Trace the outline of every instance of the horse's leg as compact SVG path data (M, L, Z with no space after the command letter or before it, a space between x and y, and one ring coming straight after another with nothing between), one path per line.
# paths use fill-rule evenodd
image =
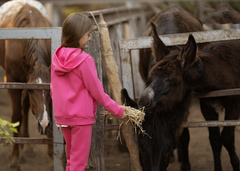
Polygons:
M29 96L27 90L28 89L26 89L22 91L22 117L21 132L21 136L24 137L29 137L28 121L29 117L28 114L29 116L29 107L30 109ZM31 157L34 157L32 145L31 147L31 144L25 144L23 149L24 150L24 154L26 154ZM22 161L24 161L24 159L25 158L21 157Z
M47 152L51 160L51 164L50 165L52 169L53 167L53 144L48 144L48 148ZM47 134L47 138L53 138L53 131L52 130Z
M5 71L5 40L0 40L0 65Z
M208 127L209 133L209 137L211 146L213 151L214 161L214 165L215 171L222 171L221 161L220 157L222 145L221 140L220 134L219 127ZM213 107L209 105L209 104L204 101L207 99L200 99L200 105L201 111L206 121L214 120L218 120L218 114Z
M190 137L188 128L184 128L182 133L180 137L179 138L178 152L180 154L178 155L180 159L181 163L181 170L184 171L189 171L191 170L191 166L189 160L189 153L188 148L189 150L189 145Z
M48 144L48 151L47 152L51 160L50 168L51 167L52 169L54 164L53 161L53 144ZM51 131L47 134L47 138L53 138L53 131L51 128ZM52 122L52 119L51 120Z
M237 155L235 150L234 139L234 135L235 127L224 127L221 133L221 139L222 143L227 150L229 154L231 163L233 168L233 171L239 171L239 159ZM238 120L239 116L240 106L238 101L236 105L236 103L231 103L233 104L225 108L225 120Z
M48 151L47 152L51 160L51 167L52 169L54 164L53 161L53 144L48 144ZM47 134L47 138L53 138L53 129L54 125L53 127L52 111L52 105L50 105L51 109L50 110L50 120L52 124L50 132ZM52 102L53 101L49 102L52 103Z
M20 122L20 126L17 127L18 132L20 131L21 121L22 121L21 108L21 90L15 89L8 89L8 92L10 96L12 103L12 114L11 121L12 123L19 122ZM12 155L12 160L10 166L11 170L20 170L20 167L18 162L19 152L19 148L18 144L13 144ZM13 133L13 137L18 137L19 134L17 133ZM9 76L8 79L9 81Z

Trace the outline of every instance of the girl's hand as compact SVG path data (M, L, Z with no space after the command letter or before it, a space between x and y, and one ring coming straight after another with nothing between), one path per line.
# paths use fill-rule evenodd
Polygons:
M125 112L124 112L120 118L118 119L127 119L127 116Z

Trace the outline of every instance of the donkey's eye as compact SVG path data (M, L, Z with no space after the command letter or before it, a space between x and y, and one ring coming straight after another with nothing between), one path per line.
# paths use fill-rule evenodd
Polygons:
M174 84L174 80L170 79L167 80L168 84L172 84L170 85Z

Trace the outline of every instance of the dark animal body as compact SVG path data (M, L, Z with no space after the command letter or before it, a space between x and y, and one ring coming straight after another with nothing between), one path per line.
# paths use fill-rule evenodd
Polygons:
M171 5L163 10L152 18L151 21L155 23L157 30L158 35L165 35L170 34L185 33L189 32L204 31L202 23L191 14L178 5ZM140 52L140 56L139 69L142 79L143 79L145 83L148 77L148 73L149 71L156 62L153 57L154 56L151 57L152 52L150 48L146 48L148 49L141 49ZM151 28L149 23L148 22L147 28L144 34L144 36L150 36L151 34Z
M204 93L215 90L238 88L240 87L240 82L239 78L240 70L239 66L240 64L239 52L240 41L236 40L232 41L226 41L211 43L199 48L196 43L194 37L190 35L188 41L184 46L174 50L170 50L164 44L158 36L155 25L152 23L154 40L153 47L154 56L157 63L150 71L146 87L141 96L138 103L139 107L145 106L146 114L146 120L143 127L150 136L153 136L153 132L157 131L157 144L147 136L138 143L145 148L146 160L151 160L151 167L147 170L159 170L164 171L168 167L169 155L175 140L177 138L182 146L187 146L189 139L185 139L180 136L183 129L182 124L187 121L189 113L189 108L192 97L192 92ZM213 151L215 171L222 171L220 155L223 144L229 154L231 163L234 171L239 171L239 160L235 151L234 138L234 131L235 127L224 127L222 131L217 127L209 127L209 137L211 146ZM202 114L207 121L218 120L218 108L215 106L220 106L225 109L225 120L235 120L239 119L240 109L240 96L224 96L226 97L200 98L200 106ZM190 170L190 163L182 161L181 170ZM149 119L159 122L153 125L147 125ZM183 154L187 155L188 151L183 151ZM154 156L152 160L149 154ZM188 148L182 148L182 150L186 150Z
M240 12L234 9L234 8L227 4L220 4L213 12L207 15L203 21L203 23L218 24L231 24L229 23L235 24L239 24L240 22Z
M50 75L51 53L51 44L50 40L41 40L32 39L28 40L0 40L0 63L5 72L7 82L36 83L50 83L51 78ZM18 127L18 133L14 133L13 137L29 137L28 124L28 114L30 107L37 120L36 125L40 133L46 135L50 138L52 138L52 131L51 127L52 111L51 99L49 90L40 90L34 89L30 90L12 89L8 89L8 92L11 98L12 104L12 113L11 122L20 122L20 127ZM28 4L22 4L21 2L17 2L11 7L18 7L18 5L23 5L17 12L10 8L6 11L6 15L2 13L0 28L45 27L51 27L51 24L45 16L36 8ZM18 162L19 152L19 148L18 144L13 144L11 168L17 170L21 170ZM48 154L52 159L52 145L48 145ZM12 14L7 12L12 10ZM11 4L14 1L10 1Z
M143 123L143 127L152 138L141 134L138 137L139 146L140 154L140 159L143 170L152 171L166 168L169 162L171 154L167 154L170 156L164 158L161 156L164 148L161 148L162 136L164 136L162 130L168 129L166 130L176 132L174 131L179 129L176 127L171 127L165 128L169 125L173 126L177 124L174 122L182 122L177 118L172 118L171 122L165 122L162 118L162 116L155 115L148 113L145 118L145 120ZM182 33L190 32L203 31L203 27L201 22L186 11L182 7L178 5L173 5L168 7L152 18L152 20L156 25L157 34L160 35ZM169 148L172 151L174 147L178 146L178 158L181 163L181 167L184 170L190 170L190 166L188 154L189 132L188 128L184 128L182 135L179 131L179 137L177 142L174 141ZM141 49L140 52L140 58L139 69L142 77L145 82L147 81L149 72L156 63L153 56L154 54L151 49ZM175 111L167 111L164 115L170 117L171 113L175 112L180 113L180 109L176 108ZM149 22L145 36L150 36L152 29ZM129 103L130 99L127 95L127 93L122 93L123 99L127 97L127 103ZM170 49L178 49L178 47L174 46ZM161 159L166 160L162 163ZM189 97L185 99L188 101ZM131 105L132 107L135 105Z

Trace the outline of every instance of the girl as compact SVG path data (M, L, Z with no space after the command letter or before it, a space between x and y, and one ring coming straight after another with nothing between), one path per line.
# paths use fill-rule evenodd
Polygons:
M67 171L84 171L87 164L90 150L92 130L92 126L95 122L95 117L97 109L97 102L101 104L104 108L118 118L122 119L127 118L123 107L121 107L106 94L104 92L102 84L98 78L94 60L90 55L83 51L87 43L90 39L90 35L93 25L90 19L85 15L78 13L71 13L65 20L62 27L62 34L61 45L55 52L52 59L51 74L51 91L53 103L54 114L57 126L62 128L63 135L66 142L67 156Z

